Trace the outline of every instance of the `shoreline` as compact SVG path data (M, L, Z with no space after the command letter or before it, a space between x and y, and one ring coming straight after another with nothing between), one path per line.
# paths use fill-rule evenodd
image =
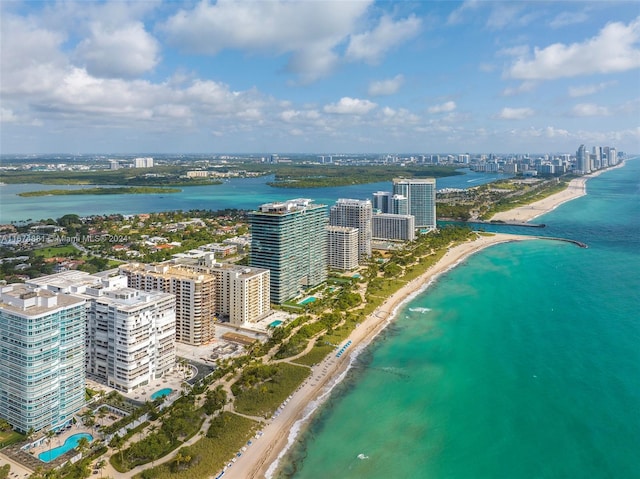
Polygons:
M293 395L280 414L263 428L262 434L233 466L225 471L225 477L243 479L272 478L280 466L280 462L290 450L302 431L335 388L346 376L356 358L396 316L403 306L434 283L440 276L454 268L472 255L488 247L507 242L534 240L539 238L531 236L496 233L491 236L478 236L475 240L463 243L452 248L435 264L422 275L408 283L398 290L360 324L341 345L351 342L345 353L338 359L333 352L312 368L312 374ZM511 220L525 222L551 211L564 203L586 195L586 184L589 179L600 175L609 168L572 180L567 189L531 204L494 215L493 219ZM625 166L623 162L614 168Z
M225 472L225 478L254 479L265 477L271 478L279 466L281 460L291 448L301 431L338 384L343 380L360 352L370 344L395 318L399 310L407 303L434 283L438 277L454 268L472 255L490 246L508 242L534 240L538 238L531 236L496 233L491 236L479 236L474 240L466 242L449 249L441 259L422 275L406 284L392 295L357 327L341 345L351 342L345 353L338 359L333 352L312 368L312 374L300 388L293 393L291 398L279 415L265 426L259 440L253 442L251 446L235 464Z
M586 187L587 182L590 178L594 178L607 171L623 167L624 161L617 165L606 169L602 169L584 176L572 179L565 190L527 205L514 208L510 210L496 213L490 219L490 221L508 221L524 223L528 222L555 209L562 204L580 197L587 194Z

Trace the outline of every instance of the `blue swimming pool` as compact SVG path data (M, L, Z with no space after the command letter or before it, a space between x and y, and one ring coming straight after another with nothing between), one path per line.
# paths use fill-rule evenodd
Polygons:
M312 302L316 301L317 298L312 296L306 298L298 303L298 304L303 305L308 304Z
M152 400L153 400L167 396L174 390L170 388L164 388L155 392L150 396Z
M275 320L269 324L268 327L273 328L274 328L282 324L282 321L280 320Z
M63 445L56 447L44 452L40 453L37 457L42 461L48 463L70 450L76 448L81 438L85 438L89 441L93 441L93 435L86 433L79 433L71 436L66 439ZM53 438L50 440L55 441L55 439Z

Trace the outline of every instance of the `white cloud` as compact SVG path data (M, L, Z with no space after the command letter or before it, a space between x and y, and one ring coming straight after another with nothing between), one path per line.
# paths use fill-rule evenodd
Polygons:
M516 46L504 48L498 51L496 55L503 56L513 56L518 57L527 55L529 52L529 47L526 45L516 45Z
M373 81L369 86L368 93L372 96L376 96L391 95L397 92L404 82L404 77L400 74L390 79L378 81Z
M8 109L0 107L0 123L14 123L18 121L18 118L11 109Z
M408 110L402 108L398 109L394 109L389 107L383 107L380 113L380 117L383 122L388 125L392 123L398 125L402 125L416 123L420 121L420 117L413 113Z
M337 57L333 49L353 32L357 22L365 13L372 0L353 2L334 2L329 6L323 2L298 2L280 1L256 2L235 2L227 0L221 0L214 4L202 0L192 10L183 9L168 19L162 28L167 34L170 42L187 52L214 55L225 49L234 49L273 55L292 53L288 68L295 73L302 75L305 80L311 81L329 73L336 63Z
M456 108L456 103L453 101L448 101L446 102L438 105L434 105L428 108L428 112L433 114L449 112L454 111Z
M291 109L283 111L278 116L284 121L288 123L307 124L318 124L318 121L321 120L321 114L316 110L298 110Z
M553 44L543 49L535 48L532 59L520 58L513 64L507 73L509 77L530 80L542 80L598 73L610 73L626 71L640 67L640 50L637 46L640 35L640 16L627 25L619 22L609 23L600 31L598 35L583 42L567 45L560 43Z
M376 108L377 104L367 100L346 97L342 97L339 102L327 105L323 108L326 113L344 114L347 115L362 115L367 113Z
M584 12L562 12L549 22L549 26L556 29L565 27L571 25L582 23L588 20L588 15Z
M137 22L112 28L106 26L98 22L94 22L91 26L91 36L80 42L76 51L77 55L84 63L88 72L93 75L103 77L136 77L154 68L159 61L159 45L155 38L148 33L141 22Z
M526 81L515 87L508 87L503 90L502 95L505 96L512 96L533 91L537 87L537 82L531 81Z
M616 84L618 82L612 81L608 82L603 82L596 84L576 86L574 87L569 87L569 97L578 97L591 95L596 93L607 88Z
M68 64L66 59L58 50L66 38L63 34L43 28L31 19L25 19L3 12L0 16L0 43L2 47L0 58L0 91L5 95L19 95L37 93L49 90L58 84L62 76L63 70Z
M363 61L374 64L379 62L385 53L397 45L416 35L420 29L421 21L413 14L405 19L394 21L389 16L383 16L375 29L364 33L351 35L350 41L345 54L346 59L352 61Z
M518 18L518 16L522 10L522 6L512 3L507 3L501 2L495 4L491 12L487 21L487 27L493 29L501 29L507 26L514 24L522 25L522 20Z
M455 25L459 24L463 22L467 12L475 10L479 8L480 4L479 0L465 0L462 5L452 12L450 14L448 17L447 22L448 25Z
M578 104L574 106L571 112L572 116L582 117L605 116L609 116L611 113L607 107L600 106L593 104L588 104Z
M530 108L514 108L504 107L495 117L496 119L509 120L519 120L527 118L531 116L536 112Z

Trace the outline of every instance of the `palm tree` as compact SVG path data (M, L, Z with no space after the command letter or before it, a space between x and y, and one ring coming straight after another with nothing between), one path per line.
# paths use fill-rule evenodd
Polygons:
M106 462L105 460L101 460L97 462L95 466L99 471L100 469L100 477L102 477L102 472L103 470L106 466Z
M103 407L98 410L98 418L99 418L101 422L100 426L104 426L104 424L102 421L107 414L107 413L104 407Z
M31 441L29 440L32 439L35 432L34 428L32 427L30 427L26 432L25 437L27 441Z
M89 445L89 440L85 437L83 437L79 439L77 446L78 451L80 452L83 457L85 451L88 449Z
M51 450L51 441L54 436L55 438L56 432L52 429L51 429L46 432L46 438L47 443L49 446L49 454Z

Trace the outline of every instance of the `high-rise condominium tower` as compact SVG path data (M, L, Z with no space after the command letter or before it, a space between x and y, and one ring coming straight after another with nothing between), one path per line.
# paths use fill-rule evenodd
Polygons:
M123 275L103 274L93 274L71 270L30 280L27 284L54 292L78 297L86 301L86 349L85 364L87 377L121 391L128 392L159 378L172 369L175 364L175 295L158 291L144 292L127 287L127 277Z
M146 291L160 291L174 294L176 299L176 341L192 345L204 345L215 339L215 317L216 313L215 280L213 276L195 271L190 268L165 263L151 264L130 263L119 267L120 273L128 277L128 287Z
M345 199L339 199L336 203L330 210L330 218L329 222L331 226L338 226L356 228L358 229L358 247L359 261L362 261L371 256L371 236L372 204L370 200Z
M393 179L393 195L402 195L407 198L409 209L408 214L415 216L415 224L416 228L425 228L430 230L436 228L436 180L433 178L417 179Z
M249 213L249 221L252 236L250 265L270 270L271 300L279 304L298 295L303 288L314 287L327 279L327 242L326 238L327 210L326 205L315 205L308 199L296 199L283 202L262 204L258 210Z
M22 284L12 284L0 287L0 416L19 431L26 432L30 430L57 429L71 423L73 416L85 405L85 301L79 298L49 291Z

